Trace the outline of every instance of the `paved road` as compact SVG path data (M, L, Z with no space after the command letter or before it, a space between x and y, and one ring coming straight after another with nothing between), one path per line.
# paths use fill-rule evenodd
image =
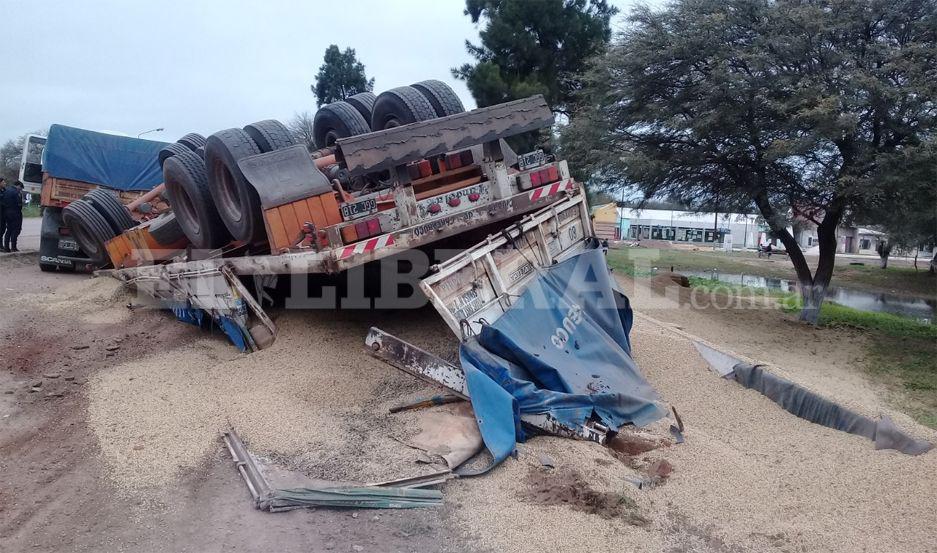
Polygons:
M21 233L18 239L18 249L22 252L33 252L38 251L40 242L41 221L41 217L30 217L24 219ZM10 254L0 254L1 257Z
M41 217L31 217L29 218L24 218L22 230L18 240L18 248L22 251L38 251L40 241Z

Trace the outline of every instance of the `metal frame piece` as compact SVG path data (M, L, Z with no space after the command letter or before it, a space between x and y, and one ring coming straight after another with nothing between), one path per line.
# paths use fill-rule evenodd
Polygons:
M380 131L339 139L336 144L336 158L345 163L351 176L355 176L392 169L411 162L486 143L551 126L554 122L553 114L542 95L537 95L528 98L421 122L414 123Z
M371 327L365 341L371 355L410 375L425 381L443 386L458 396L469 399L469 394L463 370L438 357L376 327ZM596 442L605 445L609 428L593 421L572 427L563 424L548 414L535 414L523 413L521 417L521 422L550 434Z
M485 241L434 267L435 273L423 279L419 286L455 334L463 338L464 331L480 332L482 318L490 324L499 318L541 270L583 251L587 240L593 233L585 194L573 194L526 217L496 235L490 235Z

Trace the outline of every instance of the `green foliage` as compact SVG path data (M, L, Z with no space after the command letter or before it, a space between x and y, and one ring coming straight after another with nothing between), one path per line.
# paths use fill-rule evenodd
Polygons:
M357 60L355 50L347 47L343 53L338 46L333 44L326 49L323 65L319 68L313 87L317 100L317 106L339 101L356 94L373 90L374 79L367 79L364 65Z
M631 16L632 26L584 78L586 86L571 125L564 132L565 153L608 184L636 183L650 196L668 194L697 204L767 200L780 227L789 210L808 218L834 211L856 213L901 182L933 178L937 157L933 148L937 92L937 8L932 1L754 2L747 0L679 0L660 12L638 7Z
M833 272L838 226L845 219L860 218L888 201L890 195L937 181L937 105L937 2L918 0L794 1L757 2L750 0L675 0L660 12L638 7L631 16L631 26L583 78L584 89L561 142L565 156L593 181L614 188L632 182L648 197L669 197L698 206L755 204L773 232L786 247L808 298L801 318L815 322L818 308ZM817 272L812 273L797 242L786 228L795 218L816 223L820 250Z
M6 141L0 148L0 177L4 177L9 185L18 179L21 159L23 147L26 135L23 135L14 140L12 139Z
M604 0L466 0L465 14L484 26L480 33L481 42L478 46L466 41L467 50L478 62L453 69L453 76L465 80L479 108L542 93L552 108L563 112L580 84L575 75L582 71L586 60L604 49L611 36L610 19L618 11Z

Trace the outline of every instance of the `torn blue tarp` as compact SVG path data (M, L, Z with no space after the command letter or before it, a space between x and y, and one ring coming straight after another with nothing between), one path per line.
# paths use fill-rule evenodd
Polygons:
M167 143L103 133L56 124L51 126L43 153L42 164L43 171L54 177L85 182L118 190L130 191L151 189L164 181L157 154Z
M237 323L232 319L228 317L218 315L213 321L225 334L229 339L240 351L245 352L249 350L249 345L246 338L245 333ZM182 322L204 328L206 320L212 321L211 317L202 309L196 308L186 303L169 306L177 318Z
M633 315L626 297L617 290L600 249L593 249L544 270L527 288L504 315L461 346L460 357L482 438L497 464L513 452L516 442L526 439L520 423L520 414L548 414L569 427L580 426L590 420L597 420L614 431L626 424L645 425L664 416L667 412L658 404L659 396L640 373L630 354L629 333Z

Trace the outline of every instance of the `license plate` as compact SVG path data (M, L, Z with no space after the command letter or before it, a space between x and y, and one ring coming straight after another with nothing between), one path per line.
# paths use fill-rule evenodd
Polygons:
M351 204L343 204L341 208L342 219L346 221L363 217L373 213L377 211L376 200L372 198L364 200Z
M58 244L58 248L61 250L74 251L78 251L79 247L76 241L67 239L59 239Z
M519 170L523 171L529 169L540 166L546 163L546 156L542 150L540 149L518 156L518 164Z

